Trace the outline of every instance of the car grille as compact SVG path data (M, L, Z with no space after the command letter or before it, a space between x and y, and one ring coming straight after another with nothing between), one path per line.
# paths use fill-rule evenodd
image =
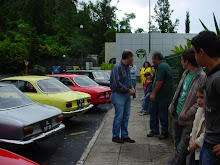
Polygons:
M78 101L77 99L77 104L79 108L79 109L84 108L84 99L79 99Z

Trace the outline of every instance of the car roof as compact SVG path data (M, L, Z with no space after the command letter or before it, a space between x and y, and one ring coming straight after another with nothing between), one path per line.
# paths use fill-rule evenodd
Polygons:
M31 75L29 76L18 76L10 77L2 79L3 80L22 80L29 81L30 80L35 81L39 80L52 78L53 77L41 76Z
M46 76L52 76L65 77L73 77L82 76L86 76L84 75L75 74L67 73L63 73L59 74L51 74Z

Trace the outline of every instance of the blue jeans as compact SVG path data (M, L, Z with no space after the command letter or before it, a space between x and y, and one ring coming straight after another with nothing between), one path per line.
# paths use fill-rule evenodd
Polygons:
M131 79L131 82L135 90L136 84L136 79ZM136 98L136 91L133 95L133 99Z
M153 101L151 102L150 115L150 127L151 131L155 133L155 134L159 134L159 119L162 127L161 128L161 134L167 135L168 133L168 108L169 104L167 103L161 103Z
M131 99L129 94L127 93L118 93L112 92L111 97L111 101L114 106L115 110L115 114L113 122L113 130L112 128L113 137L119 137L121 132L121 138L127 138L128 136L128 122L130 114L130 109Z
M199 164L202 165L219 165L220 163L220 158L215 155L215 153L213 153L213 149L209 149L203 146L200 152Z
M151 93L153 92L150 92L149 95L144 97L142 107L142 112L145 113L149 113L149 109L148 111L149 108L148 107L150 99Z

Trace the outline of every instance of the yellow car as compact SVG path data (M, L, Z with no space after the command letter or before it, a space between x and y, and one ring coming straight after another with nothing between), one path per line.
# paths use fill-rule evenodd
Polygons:
M18 88L31 99L38 103L50 105L58 108L61 109L65 118L69 118L73 116L79 115L85 112L94 106L91 104L91 95L90 95L86 93L73 91L66 86L55 78L43 76L14 76L16 77L11 77L2 79L1 82L12 84L16 86Z

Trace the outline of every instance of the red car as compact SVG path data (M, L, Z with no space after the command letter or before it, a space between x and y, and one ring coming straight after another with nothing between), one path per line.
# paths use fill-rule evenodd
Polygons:
M56 74L46 75L50 77L55 77L69 88L74 91L78 91L87 93L91 95L91 104L96 105L103 104L107 102L110 102L111 96L111 91L109 87L105 86L98 85L98 84L87 76L86 75L70 74L65 73L63 74Z
M0 164L3 165L40 165L28 159L14 153L0 148Z

